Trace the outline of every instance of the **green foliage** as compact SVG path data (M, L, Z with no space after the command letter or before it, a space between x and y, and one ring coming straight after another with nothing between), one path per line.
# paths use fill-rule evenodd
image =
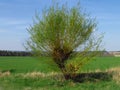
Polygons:
M27 42L27 48L31 50L37 55L44 55L44 54L48 55L52 57L55 63L56 63L63 73L64 74L70 71L74 73L76 73L81 66L82 65L83 65L90 60L95 56L96 56L99 50L101 41L101 37L94 37L96 26L96 24L95 19L91 18L90 16L83 12L82 11L80 5L70 8L64 5L60 6L56 3L44 12L42 18L38 18L40 17L37 15L36 16L36 22L34 22L34 24L28 28L28 31L30 35L30 39ZM75 60L79 61L77 65L77 66L72 64L68 64L67 63L68 60ZM70 70L67 69L68 66L70 69ZM72 70L71 70L71 66L72 68L73 66ZM67 68L66 65L66 63L67 64ZM70 59L73 58L75 59Z

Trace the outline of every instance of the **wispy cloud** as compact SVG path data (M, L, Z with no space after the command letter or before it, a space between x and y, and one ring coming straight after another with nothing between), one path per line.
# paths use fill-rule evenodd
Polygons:
M7 25L5 26L10 25L25 25L30 24L30 20L24 20L11 18L0 18L0 25Z
M28 33L26 28L29 27L30 23L30 21L28 20L23 20L11 18L0 18L0 36L2 37L6 37L4 36L9 37L18 37L23 38L28 37Z

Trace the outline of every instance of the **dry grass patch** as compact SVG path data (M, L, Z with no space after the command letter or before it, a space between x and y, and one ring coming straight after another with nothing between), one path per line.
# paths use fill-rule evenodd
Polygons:
M54 72L48 73L36 72L33 72L29 73L25 73L27 74L23 73L19 73L14 76L16 77L29 78L33 79L42 78L47 78L54 79L58 81L64 81L65 80L63 74L61 73Z
M7 72L0 72L0 77L5 77L10 75L11 74L10 71L5 71Z
M91 71L83 73L78 73L74 81L77 82L75 81L80 82L87 82L85 81L90 82L95 82L102 81L113 80L120 84L120 67L114 67L116 68L111 68L104 71L98 69L93 72ZM15 74L15 76L16 77L28 78L29 80L29 78L32 79L47 78L54 79L58 81L65 81L64 77L62 73L54 72L49 73L35 72L32 72L28 73L19 73ZM6 71L4 72L0 72L0 77L3 78L1 77L12 76L10 75L14 76L14 75L12 75L10 71Z
M117 68L112 68L107 70L107 72L112 74L113 81L114 79L116 82L120 84L120 67L115 67Z

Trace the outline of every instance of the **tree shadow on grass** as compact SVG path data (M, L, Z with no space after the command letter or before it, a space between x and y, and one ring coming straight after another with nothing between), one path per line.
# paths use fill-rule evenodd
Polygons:
M112 74L111 74L107 72L92 72L90 73L81 73L76 75L75 77L71 78L74 82L84 83L85 82L93 82L106 81L110 81L112 78Z

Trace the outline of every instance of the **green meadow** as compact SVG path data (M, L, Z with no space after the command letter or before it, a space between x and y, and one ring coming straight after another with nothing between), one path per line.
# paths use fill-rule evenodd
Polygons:
M79 82L75 82L71 80L67 81L65 81L61 73L60 72L59 68L57 68L56 64L53 62L51 58L47 57L33 58L35 57L0 57L0 90L119 90L120 88L120 75L115 74L117 75L115 76L116 75L111 76L109 80L105 79L101 79L93 80L91 79L81 83ZM81 72L81 73L98 72L104 72L114 70L119 71L116 73L120 74L119 72L120 70L120 57L98 57L85 65L85 66L82 67ZM98 77L103 77L101 74L101 76ZM108 76L103 76L105 77L107 77ZM116 79L117 76L117 81Z

